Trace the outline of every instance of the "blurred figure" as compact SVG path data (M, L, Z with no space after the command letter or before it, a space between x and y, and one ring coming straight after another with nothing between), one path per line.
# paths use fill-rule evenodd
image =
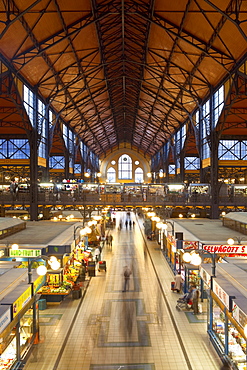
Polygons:
M101 251L100 251L99 247L96 247L94 255L95 257L95 261L98 262L99 262L100 258Z
M132 221L130 219L129 222L129 226L131 230L132 225Z
M127 266L125 266L124 269L124 287L123 292L127 292L125 291L129 290L129 286L130 276L132 273L129 267Z
M18 189L18 185L14 179L11 183L9 188L10 190L12 200L16 200L17 199Z
M110 235L108 237L109 246L112 247L113 237L110 233Z

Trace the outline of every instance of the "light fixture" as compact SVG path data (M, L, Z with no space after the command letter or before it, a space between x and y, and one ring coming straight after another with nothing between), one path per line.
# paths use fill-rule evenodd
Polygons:
M135 165L139 165L139 161L136 160L135 163Z
M101 173L99 171L97 174L97 177L101 177Z
M114 161L113 159L111 162L112 165L115 165L116 163L115 159Z
M90 177L90 174L87 172L86 173L85 171L84 176L88 178Z
M183 218L183 214L180 213L179 216L179 218Z
M58 270L60 267L60 262L57 260L53 261L52 262L51 260L50 265L53 271L54 270Z
M85 229L81 229L80 232L81 237L82 236L86 235L86 233Z
M149 178L153 177L152 176L152 175L149 171L147 174L148 179Z
M39 265L36 270L38 275L43 276L46 274L47 270L46 266L42 265Z
M85 230L87 234L90 234L92 231L90 227L85 227Z
M18 250L19 249L19 245L17 244L13 244L11 247L12 250Z
M187 252L186 251L183 255L183 258L184 262L189 263L191 262L191 254Z
M233 245L234 243L234 239L233 238L229 238L227 241L227 242L229 245Z
M195 214L193 214L195 213L191 214L191 218L195 218Z
M160 221L160 217L156 216L155 215L154 220L155 222L159 222Z
M99 215L97 216L93 216L93 218L97 221L101 220L101 216Z
M202 260L202 259L199 254L195 253L192 253L191 260L191 264L196 265L194 266L199 266L201 264Z

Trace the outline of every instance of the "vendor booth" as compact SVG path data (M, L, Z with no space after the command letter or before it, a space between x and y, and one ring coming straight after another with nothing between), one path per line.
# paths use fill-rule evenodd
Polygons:
M213 278L211 277L210 266L206 265L202 265L200 268L200 275L204 282L204 286L207 287L208 310L207 321L208 331L209 337L220 357L231 366L231 369L240 370L246 370L247 366L246 343L246 335L243 333L247 322L247 299L243 294L244 292L241 288L241 292L233 285L241 276L246 278L246 272L240 269L236 276L236 269L229 264L225 264L224 268L218 268L217 277ZM224 270L228 270L229 281L225 276ZM234 283L230 275L235 272Z
M23 282L16 286L14 290L10 291L0 302L0 369L11 369L19 362L23 361L23 360L31 348L34 341L38 339L39 323L38 306L36 300L37 296L35 294L40 287L44 282L44 277L33 274L34 283L30 284ZM3 287L3 283L1 283L1 288Z

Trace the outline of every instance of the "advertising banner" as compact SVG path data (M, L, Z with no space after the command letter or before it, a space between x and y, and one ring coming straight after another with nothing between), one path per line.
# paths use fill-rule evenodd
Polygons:
M228 245L203 245L203 250L204 250L211 253L222 254L247 254L247 246L245 245L230 245L226 244Z

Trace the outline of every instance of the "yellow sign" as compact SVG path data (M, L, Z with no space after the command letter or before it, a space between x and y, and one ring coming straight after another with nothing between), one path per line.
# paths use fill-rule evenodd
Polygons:
M45 274L43 277L42 275L40 276L35 280L33 284L34 292L35 294L46 282L46 278Z
M33 249L19 249L17 250L9 249L9 253L10 257L37 257L41 255L41 250L39 249L31 250Z

